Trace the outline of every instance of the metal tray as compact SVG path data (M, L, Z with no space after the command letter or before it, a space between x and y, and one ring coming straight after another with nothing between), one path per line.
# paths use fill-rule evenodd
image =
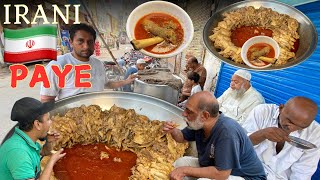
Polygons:
M313 53L316 48L318 40L317 32L315 27L309 18L300 11L293 7L283 3L275 1L266 0L260 1L242 1L231 5L215 13L207 22L204 28L203 33L203 37L204 43L206 47L212 54L226 63L236 67L255 70L258 71L263 71L278 70L288 68L298 64L306 60ZM213 34L212 30L217 26L218 22L223 20L222 14L226 12L232 11L245 6L252 6L256 8L263 7L269 8L282 14L286 14L296 19L299 23L299 27L298 32L300 36L300 44L297 52L296 53L296 57L289 62L284 65L280 66L273 66L263 69L255 69L248 66L244 64L239 64L229 59L223 57L218 54L219 50L214 47L212 42L208 37Z

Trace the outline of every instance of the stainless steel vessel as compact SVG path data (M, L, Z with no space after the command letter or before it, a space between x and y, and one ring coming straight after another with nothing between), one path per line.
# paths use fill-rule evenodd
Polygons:
M127 109L135 109L136 113L141 114L147 116L151 120L158 120L163 121L170 120L174 121L178 124L180 129L186 127L186 124L182 116L182 110L178 107L163 100L153 97L141 94L125 92L115 91L104 91L102 92L87 93L69 97L63 99L56 102L54 110L49 113L52 115L58 115L56 114L64 115L67 110L71 108L78 107L82 105L99 105L103 110L109 109L114 105ZM14 131L14 126L9 132L4 139L2 143L11 136Z
M179 95L179 90L173 88L167 85L163 85L151 84L146 83L140 80L136 79L134 83L134 92L151 96L156 97L163 100L175 105L177 104Z
M78 107L82 105L93 105L91 104L99 105L103 110L111 108L114 104L120 107L128 109L133 109L139 114L146 115L149 119L154 120L162 120L160 121L172 120L176 121L180 126L178 126L182 128L186 126L186 124L183 120L181 114L183 110L167 102L153 97L141 94L125 92L113 91L105 91L101 92L98 92L82 94L70 97L60 100L56 102L56 106L54 110L50 112L52 115L61 114L63 115L67 110L74 107Z
M256 8L263 7L269 8L282 14L286 14L296 19L299 23L299 27L298 31L300 38L298 51L296 53L296 57L289 62L283 65L279 66L271 66L267 68L261 69L255 69L253 70L259 71L263 71L278 70L287 68L298 64L302 62L308 58L313 53L317 46L318 38L317 31L311 20L305 15L302 12L291 6L280 2L267 0L255 0L251 1L242 1L231 5L215 13L207 22L204 28L203 33L203 37L204 43L208 50L215 56L225 62L233 66L249 69L253 69L250 67L244 64L239 64L229 59L223 57L219 54L219 50L214 47L212 42L208 37L213 34L212 30L219 24L217 23L223 20L223 13L229 12L235 10L239 8L248 6L252 6Z
M187 126L182 116L182 110L178 107L163 100L153 97L146 95L134 93L115 91L105 91L101 92L87 93L69 97L61 100L57 101L54 110L49 113L52 115L58 115L56 114L64 115L67 110L71 108L78 107L82 105L99 105L103 110L111 108L114 104L120 107L128 109L135 109L136 113L141 114L147 116L151 120L158 120L163 121L170 120L174 121L179 124L178 128L182 129ZM190 155L196 156L197 154L195 143L191 143L189 148L186 153ZM14 126L9 132L1 144L12 135L14 131Z
M74 107L78 107L82 105L93 105L91 104L99 105L103 109L110 109L114 104L120 107L128 109L135 109L136 113L141 114L147 116L151 120L158 120L162 121L171 120L179 124L178 128L182 129L187 126L187 125L183 119L182 113L182 109L170 103L160 99L146 95L134 93L127 92L113 91L105 91L103 92L89 93L77 95L60 100L56 102L56 105L54 110L50 112L53 115L59 114L63 115L67 110ZM186 151L186 155L197 156L196 144L192 142Z

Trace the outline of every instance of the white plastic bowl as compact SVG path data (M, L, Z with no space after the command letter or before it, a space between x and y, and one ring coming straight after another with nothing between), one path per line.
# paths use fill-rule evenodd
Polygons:
M253 45L259 43L266 43L270 45L274 48L275 52L275 58L278 58L280 54L280 48L277 42L273 39L267 36L255 36L246 41L243 45L241 51L241 56L245 64L246 64L250 67L258 69L261 69L269 67L272 65L271 63L265 66L256 66L250 63L250 62L247 58L247 53L249 48Z
M140 50L143 54L154 57L159 58L166 58L174 56L182 52L191 42L193 38L194 29L192 21L188 14L181 8L178 6L172 3L163 1L152 1L142 4L134 9L129 16L127 20L126 27L127 34L129 38L130 41L134 39L135 39L134 34L134 30L137 23L141 18L148 14L155 13L165 13L170 15L176 18L180 23L182 27L184 32L184 36L182 44L176 49L173 51L169 53L163 54L157 54L146 51L143 49Z

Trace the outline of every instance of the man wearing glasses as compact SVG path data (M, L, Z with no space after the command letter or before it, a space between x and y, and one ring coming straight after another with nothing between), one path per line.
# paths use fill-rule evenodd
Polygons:
M310 99L303 97L292 97L285 105L265 104L260 105L253 109L249 115L243 126L247 131L250 138L255 148L255 150L259 158L263 163L268 179L288 179L293 180L310 179L316 170L320 155L320 125L313 119L316 117L318 110L317 104ZM290 140L288 137L289 135L297 137L308 141L316 145L317 148L304 150L293 146L288 143Z

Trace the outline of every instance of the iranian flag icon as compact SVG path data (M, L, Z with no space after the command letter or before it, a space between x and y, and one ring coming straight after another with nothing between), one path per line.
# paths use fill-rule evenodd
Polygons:
M4 61L8 63L23 63L36 61L40 61L46 59L56 60L57 56L56 45L57 27L53 26L38 26L34 27L16 30L4 29Z

